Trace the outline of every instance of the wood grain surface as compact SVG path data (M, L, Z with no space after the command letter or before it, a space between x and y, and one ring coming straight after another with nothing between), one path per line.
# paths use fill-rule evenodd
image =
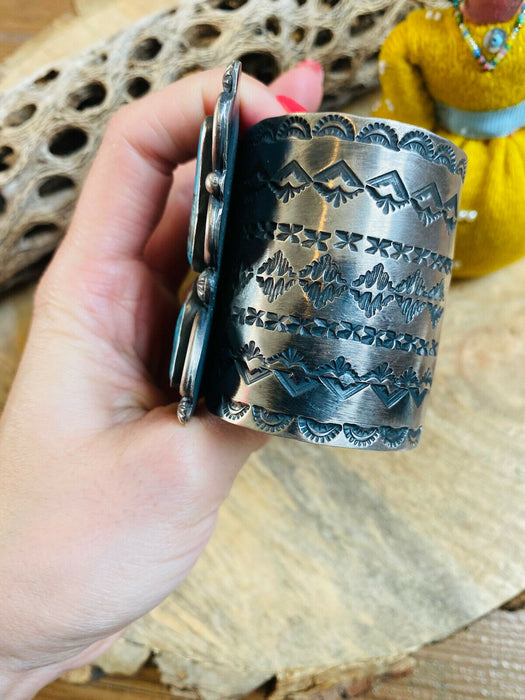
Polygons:
M524 262L487 278L453 286L444 329L436 382L421 448L408 455L377 455L298 445L276 440L246 466L221 517L220 527L210 549L186 584L168 601L130 630L127 645L144 647L143 660L155 649L158 663L180 698L197 697L183 688L204 684L204 695L241 693L264 681L274 697L333 699L361 694L365 698L413 699L470 698L516 699L525 697L525 617L523 612L498 611L451 638L407 656L424 643L443 638L518 593L525 586L524 436L524 401L525 306L523 299ZM57 681L38 695L39 700L70 698L97 700L169 697L154 668L147 666L133 679L108 676L83 687ZM4 54L60 13L73 10L70 0L27 0L24 4L5 0L0 6L0 36L5 36ZM30 306L30 291L14 293L2 303L3 356L17 358ZM126 667L125 643L103 662L106 668ZM7 378L15 364L5 366Z
M74 0L23 0L1 0L0 5L0 60L4 59L22 44L30 39L59 16L74 10Z
M392 669L386 677L368 677L336 681L325 688L317 688L314 693L296 694L289 696L291 700L335 700L357 696L363 700L488 700L522 700L525 695L525 609L515 612L498 610L466 629L437 644L426 646ZM83 686L72 686L64 681L58 681L39 693L36 700L151 700L172 697L168 689L161 684L158 672L152 665L147 665L132 679L113 676L107 676ZM263 700L266 694L262 691L251 696L250 700Z

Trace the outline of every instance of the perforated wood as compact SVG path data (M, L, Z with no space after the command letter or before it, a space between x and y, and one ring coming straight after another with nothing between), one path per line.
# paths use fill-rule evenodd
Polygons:
M33 277L65 232L83 180L100 142L107 120L118 107L193 71L225 64L238 57L243 61L243 70L268 82L280 73L306 57L318 59L326 70L325 106L329 108L345 103L376 84L376 56L383 40L394 24L418 3L413 0L359 0L355 2L336 0L275 0L263 2L252 0L180 0L177 6L144 18L114 37L97 44L73 58L52 63L18 85L6 90L0 99L0 290L25 277Z

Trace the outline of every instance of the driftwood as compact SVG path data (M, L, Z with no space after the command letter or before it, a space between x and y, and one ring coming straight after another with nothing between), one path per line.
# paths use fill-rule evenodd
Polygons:
M196 70L229 63L234 58L242 59L244 70L267 82L305 57L319 59L326 71L325 106L331 108L348 102L354 97L377 84L376 55L387 33L415 4L414 0L361 0L354 2L329 0L181 0L177 3L156 1L155 5L170 8L142 19L121 32L66 60L56 60L15 86L7 66L0 101L0 290L36 274L65 232L83 179L98 147L108 119L119 106ZM12 72L20 78L20 67ZM48 59L57 53L55 47Z
M420 446L410 453L380 454L305 445L276 439L245 465L221 513L219 527L209 547L186 582L158 608L134 624L119 643L98 662L104 670L132 673L151 655L177 696L212 699L243 694L275 676L272 699L314 696L316 690L345 682L353 687L377 674L410 670L402 658L424 644L443 638L521 592L525 585L525 393L525 299L522 292L525 260L487 277L451 285L436 377ZM29 314L28 292L19 292L0 306L3 354L13 364Z
M426 646L401 662L391 666L385 676L366 676L364 667L352 675L338 676L334 671L332 681L325 684L315 684L307 691L288 695L288 700L337 700L359 696L359 700L472 700L476 698L488 698L494 700L516 700L523 697L525 686L525 608L514 612L498 610L449 638L438 643ZM73 687L62 680L56 682L38 695L38 700L123 700L169 700L168 694L158 680L156 669L146 664L133 679L116 674L104 676L87 687ZM269 683L245 700L265 700L272 689Z

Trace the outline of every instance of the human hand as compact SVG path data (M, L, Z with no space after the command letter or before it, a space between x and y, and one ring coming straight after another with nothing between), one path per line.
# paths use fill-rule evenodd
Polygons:
M25 699L66 670L91 661L108 648L127 625L159 603L189 572L213 531L219 508L248 453L260 445L260 434L231 426L202 411L184 429L176 421L176 407L160 379L165 351L170 347L177 307L174 291L184 276L186 237L192 187L188 169L181 167L173 179L173 168L195 156L200 126L206 114L212 114L223 71L212 71L192 76L120 110L112 119L86 182L69 231L37 289L32 326L22 361L0 424L0 572L2 599L0 605L0 696L6 700ZM243 75L238 93L242 128L285 111L273 94L285 94L315 111L322 96L322 71L309 61L281 77L270 89Z

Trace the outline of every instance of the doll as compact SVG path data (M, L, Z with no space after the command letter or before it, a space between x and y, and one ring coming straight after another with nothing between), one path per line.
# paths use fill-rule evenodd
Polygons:
M382 48L378 65L383 94L382 104L376 112L377 116L419 125L451 140L468 154L468 169L462 195L457 229L454 273L456 277L473 277L493 271L525 255L525 107L525 3L521 0L459 0L446 10L416 10L394 29Z

